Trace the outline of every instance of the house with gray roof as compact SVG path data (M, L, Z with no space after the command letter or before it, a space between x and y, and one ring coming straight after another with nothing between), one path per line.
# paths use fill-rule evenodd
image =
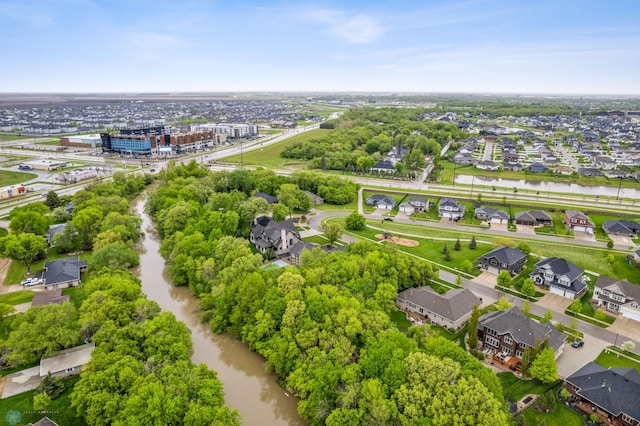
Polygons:
M514 276L521 272L527 259L526 255L520 249L503 246L493 250L478 258L477 261L482 269L497 274L503 270L507 270Z
M77 286L80 282L80 277L82 273L86 271L88 266L86 260L80 260L78 256L65 258L45 262L44 269L41 277L44 282L46 289L65 288L72 286Z
M552 217L547 213L543 211L537 210L530 211L523 211L515 213L515 218L514 220L517 225L536 226L542 226L551 225L553 221Z
M462 328L470 316L474 305L480 306L483 302L477 296L467 289L456 289L450 290L443 294L439 294L430 287L424 285L423 287L411 288L405 290L398 294L396 301L398 308L407 312L415 318L421 321L427 321L432 324L436 324L445 328L458 330Z
M476 207L474 214L476 218L482 220L493 223L504 224L508 224L509 218L509 214L502 210L497 209L490 207Z
M632 283L603 275L600 275L594 285L594 292L592 302L598 306L605 307L607 311L619 314L623 317L632 319L636 321L640 321L640 286Z
M536 285L544 286L548 287L550 292L570 299L576 299L581 297L587 290L587 286L583 281L582 276L584 270L563 258L551 257L538 262L535 266L535 271L529 275Z
M43 357L40 361L40 376L43 377L49 374L55 377L64 377L75 374L79 374L83 365L87 364L91 359L91 354L95 347L95 343L92 342L59 351L54 356Z
M478 324L478 336L483 348L489 348L495 353L500 353L510 356L522 358L525 349L541 344L547 339L557 358L563 351L565 343L567 337L549 323L541 324L529 318L517 307L513 307L507 310L488 312L480 317Z
M565 387L571 394L577 406L589 416L594 414L605 424L625 426L637 426L640 422L640 373L633 368L606 368L590 361L565 379Z
M452 220L458 220L464 216L465 206L458 203L457 201L450 198L442 198L439 203L438 208L438 216L448 218Z
M366 205L373 206L384 209L391 210L395 207L396 201L393 197L380 194L374 194L366 198L365 203Z
M304 250L312 251L315 247L316 248L321 246L319 244L301 241L299 241L292 246L289 253L291 261L295 265L300 266L300 259L301 255Z
M632 238L636 238L640 233L640 223L632 221L626 220L608 220L602 223L603 230L609 235L624 236Z
M262 192L257 192L252 196L265 199L269 204L273 204L278 202L278 198Z
M39 420L35 423L29 423L25 426L59 426L58 423L57 423L45 416Z
M390 174L395 172L396 171L395 164L389 160L379 160L375 165L371 167L370 172L382 173L386 173Z
M66 227L67 227L67 223L63 223L61 224L54 224L49 226L46 237L49 246L53 246L57 237L63 235Z
M253 220L255 221L251 229L249 238L250 242L254 244L259 251L264 254L271 249L279 256L289 254L291 247L301 240L299 233L295 230L295 226L291 220L287 219L283 221L276 221L272 218L268 216L261 216Z
M399 211L405 213L409 215L417 212L418 213L428 210L428 199L420 197L411 197L406 201L402 202L399 207Z

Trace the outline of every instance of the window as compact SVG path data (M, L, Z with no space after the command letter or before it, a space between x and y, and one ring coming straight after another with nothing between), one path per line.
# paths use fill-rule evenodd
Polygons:
M489 345L497 348L499 346L499 342L497 339L488 336L487 338L486 336L486 343Z
M503 347L502 350L502 352L508 355L512 354L511 353L511 349L507 347Z
M522 358L523 354L523 352L519 350L516 350L515 355L516 357L521 358Z
M553 280L554 276L554 273L551 271L546 271L545 270L544 275L545 280Z
M507 335L507 336L503 337L505 338L503 339L505 344L512 344L513 342L512 338L511 337Z

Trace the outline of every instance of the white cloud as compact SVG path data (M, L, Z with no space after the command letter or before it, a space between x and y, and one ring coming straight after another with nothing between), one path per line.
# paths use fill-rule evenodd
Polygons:
M302 15L307 19L327 25L327 31L350 44L365 44L374 42L383 36L384 30L374 18L363 14L351 15L343 11L328 9L316 9L305 11Z

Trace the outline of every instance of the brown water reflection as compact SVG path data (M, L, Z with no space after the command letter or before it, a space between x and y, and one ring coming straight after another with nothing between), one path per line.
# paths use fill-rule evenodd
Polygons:
M142 228L145 235L140 252L140 265L137 276L141 279L143 291L149 299L157 302L163 309L171 312L192 330L193 350L192 361L197 364L203 363L216 372L223 385L226 400L229 406L240 413L243 425L305 425L297 412L297 399L289 396L285 392L276 382L276 376L265 372L265 363L262 357L248 349L247 345L228 335L218 335L211 332L208 326L200 322L198 302L186 287L173 287L166 274L164 260L158 253L160 242L150 218L144 212L144 203L147 199L141 198L134 207L143 220Z

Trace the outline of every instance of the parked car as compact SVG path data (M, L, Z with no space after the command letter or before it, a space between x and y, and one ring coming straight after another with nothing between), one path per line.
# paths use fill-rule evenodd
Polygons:
M23 164L18 166L18 169L23 170L31 170L34 168L30 165Z
M582 338L571 343L571 346L574 348L579 348L583 346L584 346L584 340L583 342Z
M28 279L21 281L21 285L28 287L29 286L33 286L41 284L42 280L39 278L28 278Z
M385 221L389 221L393 222L393 218L387 217L384 218Z

